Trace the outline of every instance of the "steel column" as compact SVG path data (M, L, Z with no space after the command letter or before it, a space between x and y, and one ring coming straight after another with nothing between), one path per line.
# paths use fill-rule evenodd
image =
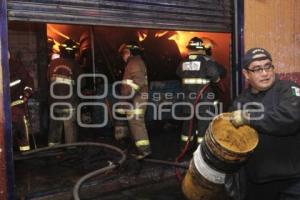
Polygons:
M240 94L241 91L243 87L243 81L241 73L242 69L242 60L244 53L244 0L234 0L234 21L233 19L234 25L234 33L232 39L233 43L232 66L232 75L231 84L232 88L231 99L233 99Z
M11 128L10 100L9 87L9 77L8 54L8 36L7 13L7 0L1 0L0 3L0 70L0 111L1 109L0 118L0 200L13 199L13 182L14 180L13 155Z

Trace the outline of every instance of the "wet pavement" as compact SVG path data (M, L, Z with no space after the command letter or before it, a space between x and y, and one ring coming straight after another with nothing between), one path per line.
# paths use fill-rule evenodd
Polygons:
M16 199L72 199L72 189L80 177L94 170L107 166L108 161L115 162L119 159L118 154L102 148L86 147L77 147L36 154L35 157L25 159L24 157L16 154L15 159L15 187ZM80 199L128 200L175 200L184 199L181 192L180 183L175 176L175 168L169 165L165 165L143 161L137 161L129 155L125 163L117 169L108 172L94 177L83 184L80 191ZM173 122L158 122L154 124L148 124L148 129L151 142L152 152L151 158L169 161L174 161L176 157L180 152L179 144L180 132L180 127L177 123ZM134 150L131 145L119 144L112 138L112 129L99 130L95 130L80 129L80 142L99 142L114 145L126 150L130 155ZM40 139L37 144L42 144L44 139ZM185 169L180 169L181 174L185 172ZM186 166L190 157L186 157Z

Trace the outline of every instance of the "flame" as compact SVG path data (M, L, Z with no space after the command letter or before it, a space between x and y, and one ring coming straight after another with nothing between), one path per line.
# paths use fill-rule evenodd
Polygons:
M143 32L138 32L139 41L141 42L141 41L145 40L146 36L147 38L147 33Z
M69 37L56 29L51 25L49 24L47 24L47 26L48 32L49 30L62 37L66 39L71 39Z
M204 41L204 45L205 45L209 43L215 45L214 42L207 37L202 37L206 35L208 35L202 32L195 32L177 31L172 31L173 33L175 32L175 34L173 34L167 39L175 41L182 56L186 56L188 53L188 51L186 47L190 39L194 37L199 37ZM147 31L142 30L144 31L139 31L138 34L139 41L141 42L146 39L148 35L147 32ZM166 35L172 33L169 31L157 31L159 32L155 33L155 37L158 38L166 36Z
M54 40L54 44L55 43L52 48L54 51L54 52L58 52L56 53L60 52L59 48L60 44L58 41Z
M176 43L182 56L187 55L188 52L186 47L189 41L192 37L198 36L198 33L193 32L177 31L176 30L176 34L170 37L169 40L174 40Z
M47 25L47 36L53 38L54 44L52 48L55 53L57 53L61 50L59 50L59 46L61 45L62 41L66 40L67 39L71 39L68 35L64 34L60 29L54 26L56 25L48 24ZM80 43L74 40L74 42L78 45L80 45ZM57 39L54 39L55 38Z
M168 33L168 31L163 31L165 32L159 32L155 34L155 37L161 37Z
M183 56L187 55L188 51L187 52L186 46L191 38L197 36L199 37L199 32L192 32L178 31L174 31L177 33L168 38L170 40L174 40L176 43L182 56ZM143 31L139 31L138 33L139 41L141 42L147 38L147 32ZM155 34L155 37L158 38L162 37L170 32L168 31L160 31Z
M203 37L204 33L196 32L190 32L180 31L176 31L176 34L170 37L169 36L169 40L174 40L176 43L182 56L184 56L188 54L188 51L186 47L190 39L194 37L200 37L203 41L205 46L210 44L214 46L215 46L215 43L210 39L206 37Z

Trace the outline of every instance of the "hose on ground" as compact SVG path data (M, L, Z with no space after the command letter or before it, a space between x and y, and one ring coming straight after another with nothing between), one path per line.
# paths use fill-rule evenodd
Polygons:
M101 143L83 142L81 143L61 144L50 147L46 147L32 150L27 152L22 153L22 155L27 156L33 154L50 150L51 150L70 147L77 146L93 146L105 148L118 152L121 156L120 160L115 164L113 163L109 163L109 165L100 169L96 170L85 175L78 180L75 185L73 189L73 196L75 200L80 200L79 193L80 188L81 186L84 182L92 177L113 169L121 165L126 160L126 156L122 150L114 146L106 144Z
M146 158L142 160L146 162L150 162L152 163L166 165L170 166L177 167L185 169L188 169L188 165L186 165L179 163L168 161L167 161L156 159L155 159Z
M62 144L53 146L51 147L47 147L36 149L22 153L23 159L21 157L17 159L21 159L19 160L34 158L34 154L38 153L42 153L46 155L46 156L58 154L58 155L62 152L59 152L47 153L47 151L66 148L76 146L94 146L99 147L106 148L110 150L115 151L120 154L121 157L119 161L115 163L109 162L109 164L105 167L98 169L87 174L83 176L78 180L73 188L73 192L72 192L74 200L80 200L80 196L79 193L81 187L84 182L93 177L101 174L109 170L112 170L118 167L122 164L123 164L126 159L126 156L124 152L120 149L114 146L102 143L82 142L80 143ZM186 169L189 167L188 166L181 163L177 163L175 162L156 159L145 158L143 161L158 164L166 165L181 168ZM42 155L40 156L36 156L39 157L44 156Z
M103 168L96 170L85 175L78 180L73 189L73 196L74 200L80 200L79 191L82 184L86 181L94 176L101 174L109 170L111 170L119 166L120 165L112 164L110 163L109 165Z

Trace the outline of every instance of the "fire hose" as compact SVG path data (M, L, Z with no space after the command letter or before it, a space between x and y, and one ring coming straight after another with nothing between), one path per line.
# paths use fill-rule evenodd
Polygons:
M106 167L101 168L91 172L85 175L78 180L73 188L73 193L72 193L75 200L80 200L80 197L79 192L80 188L84 182L93 177L101 174L109 170L112 170L118 167L124 163L126 159L126 156L124 152L120 149L114 146L106 144L100 143L83 142L83 143L62 144L50 147L47 147L36 149L22 153L22 155L20 156L15 157L15 160L22 160L34 158L38 158L46 156L61 155L61 152L56 152L58 153L52 152L53 153L47 151L66 148L76 146L91 146L102 147L115 151L120 154L121 158L116 163L110 162L109 163ZM146 162L163 165L171 166L179 168L188 169L188 166L180 163L175 163L175 162L156 159L145 158L143 161ZM38 153L43 153L42 155L36 154ZM43 194L39 194L39 196L41 195Z
M94 171L90 173L89 173L78 180L73 189L73 196L75 200L80 200L79 193L80 186L84 183L83 182L89 179L94 176L98 175L108 170L111 170L121 165L126 160L126 156L122 150L114 146L106 144L100 143L91 143L87 142L85 143L80 143L64 144L48 147L37 149L26 152L25 151L22 155L26 156L41 152L44 152L50 150L56 149L69 147L76 146L93 146L102 147L115 151L121 155L121 156L120 160L116 163L111 163L110 161L109 165L103 168Z
M176 158L175 163L177 163L183 158L187 151L189 146L191 135L192 137L193 123L193 119L195 118L192 118L189 122L188 137L187 141L183 149L180 153ZM195 108L197 103L199 102L199 100L207 89L208 89L209 84L207 84L198 92L197 96L193 105L193 108ZM178 168L175 168L175 173L178 181L181 181L182 179L182 178L179 171L178 172Z

